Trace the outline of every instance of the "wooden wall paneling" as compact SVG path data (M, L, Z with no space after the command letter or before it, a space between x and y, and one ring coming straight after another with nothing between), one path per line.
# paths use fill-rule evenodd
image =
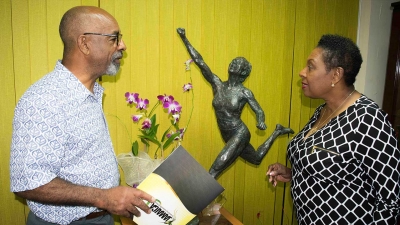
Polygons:
M159 53L160 51L159 20L160 22L159 0L151 0L146 2L145 10L146 12L145 28L146 44L146 59L145 63L146 67L146 73L142 75L145 77L146 82L143 84L146 88L145 93L147 94L144 97L148 98L150 102L149 110L158 102L157 96L165 91L165 87L160 81L160 77L166 75L161 73L159 67L161 58ZM161 106L156 108L155 112L157 116L157 123L160 124L157 136L161 141L161 137L165 130L169 127L170 123L167 117L167 113L165 113ZM154 144L151 148L149 153L152 155L155 153L156 147ZM178 100L180 99L178 96Z
M186 71L184 62L190 58L184 45L176 31L179 26L177 24L173 30L173 36L176 41L175 50L176 48L176 60L174 64L178 70L173 74L179 78L183 78L179 84L181 87L185 84L191 82L193 86L193 90L184 94L183 99L184 106L182 115L181 126L187 124L192 109L193 111L191 121L184 137L183 146L188 146L193 157L203 165L204 169L208 171L210 158L210 151L212 151L209 139L211 137L202 137L209 135L208 131L207 123L202 117L203 109L210 106L211 99L205 96L208 93L212 93L208 86L199 69L193 62L190 66L190 70ZM181 21L182 23L181 27L185 28L187 33L188 38L196 49L201 49L201 55L205 52L202 48L202 29L204 18L202 7L202 1L196 0L190 0L186 2L187 9L186 12L186 21ZM203 85L206 88L205 93L200 92Z
M0 166L0 181L2 185L0 192L0 200L3 204L0 205L0 224L24 224L25 222L23 200L17 197L12 193L10 191L9 163L12 125L12 120L16 103L16 96L14 72L14 62L13 41L11 1L0 1L0 22L0 29L3 33L1 40L0 50L2 53L0 56L0 70L2 74L2 79L0 85L2 92L2 96L0 100L0 111L3 113L0 120L2 125L0 128L0 144L3 148L2 153L2 162Z
M30 60L31 66L30 70L31 76L31 82L33 83L41 78L50 71L46 62L48 62L48 41L49 37L47 31L47 20L51 18L52 15L47 15L46 5L47 5L45 1L28 1L28 13L29 38L30 56L31 56ZM52 70L54 67L54 63L53 65ZM53 18L55 20L59 19Z
M159 29L160 43L160 75L159 73L160 84L162 84L163 88L160 92L160 94L166 94L173 95L181 90L174 90L172 86L176 81L176 79L182 76L185 76L183 63L176 59L175 55L175 51L176 45L175 43L177 34L174 22L174 0L159 1L160 13L159 19L160 21ZM184 112L184 116L187 116L187 107L183 108ZM186 123L179 122L181 126ZM187 148L184 141L183 146ZM181 67L177 66L180 62ZM181 99L177 99L181 101ZM166 152L169 153L170 151Z
M212 101L213 97L211 85L207 82L196 65L192 64L190 72L193 79L194 90L196 106L194 110L198 113L198 119L201 123L198 129L189 131L187 138L192 138L195 134L197 137L196 143L201 144L201 149L197 148L201 153L201 163L208 171L214 161L216 156L223 146L222 139L216 124L216 119L212 105ZM214 47L216 40L214 40L214 35L218 30L215 24L215 16L216 11L213 0L201 1L201 7L199 8L201 16L201 22L200 35L196 37L196 32L190 27L187 29L190 40L194 41L195 46L200 52L203 58L213 72L215 69L215 59L218 57L213 53L215 52ZM184 48L183 43L179 48ZM221 183L225 188L225 185Z
M174 43L177 34L174 27L174 0L169 0L167 1L159 1L159 50L160 48L159 55L159 72L158 79L159 77L160 88L157 94L165 94L174 96L177 101L182 105L182 116L178 124L181 128L186 124L186 120L188 115L187 111L188 109L185 100L186 95L176 95L182 93L182 89L173 85L177 82L183 86L182 80L185 76L184 66L183 62L179 62L174 56L174 50L176 47ZM166 128L166 125L170 125L169 119L172 117L167 117L166 113L162 112L160 120ZM165 155L169 155L176 146L177 141L168 148L164 150ZM183 146L188 150L187 142L182 142ZM176 132L175 128L171 128L171 132Z
M36 56L32 52L32 42L30 41L33 30L34 30L32 26L36 26L36 24L30 23L30 13L36 8L34 7L30 9L30 1L17 1L12 3L12 12L13 46L13 50L18 49L17 51L13 51L14 53L14 76L15 82L14 87L16 91L16 103L31 84L37 80L39 72L35 71L34 70L32 74L32 58ZM24 205L24 214L18 216L25 218L29 211L25 200L20 200ZM43 72L46 70L42 70L42 76L47 72ZM45 58L48 56L44 55L43 57ZM36 76L34 75L36 72Z
M248 56L244 56L241 50L241 34L244 32L241 28L240 24L242 17L243 9L240 0L236 1L229 1L227 5L227 13L235 16L228 16L228 20L226 20L226 25L227 33L225 41L227 45L226 50L227 55L226 60L225 67L221 76L226 77L225 80L227 80L229 75L227 71L230 63L234 58L239 57L245 57L252 64L251 60ZM233 173L229 178L233 181L229 187L231 189L232 196L229 196L227 207L229 204L233 205L233 209L231 209L231 212L235 212L237 217L242 221L243 219L245 206L244 203L247 184L245 179L246 175L246 165L245 161L239 158L233 163L232 169ZM250 118L243 113L242 117L243 119ZM246 81L244 83L246 87L249 82ZM252 78L251 73L248 79ZM221 139L221 143L224 144L224 143ZM244 112L247 110L246 108ZM216 29L219 30L220 28Z
M351 38L353 41L357 41L358 23L358 18L359 12L353 10L359 7L359 1L357 0L348 1L344 0L340 0L336 3L335 8L334 18L335 22L335 28L334 28L338 33L346 36ZM341 14L343 13L346 17L338 15Z
M236 38L228 35L229 31L227 27L227 23L229 23L228 15L232 14L228 10L228 4L231 4L226 0L220 1L214 1L214 8L215 12L214 16L215 20L214 25L215 32L214 33L214 63L213 67L210 67L213 73L217 75L222 81L226 81L228 78L227 68L233 57L227 55L230 47L227 43L226 39L232 39ZM225 207L229 207L228 208L235 204L234 199L235 186L233 177L235 173L235 167L230 165L218 178L218 180L225 189L224 194L227 200ZM214 161L225 145L220 134L217 124L215 114L211 114L214 118L214 123L213 127L216 135L213 141L221 144L221 148L214 148L212 152L212 163ZM211 104L211 98L209 101ZM207 60L206 62L211 60Z
M262 65L262 49L261 45L264 45L263 38L263 28L266 21L264 20L263 15L265 5L265 1L252 1L249 5L251 11L250 18L251 18L250 25L247 32L250 32L250 39L246 40L250 42L249 53L246 57L252 64L252 71L250 75L244 83L244 85L252 91L257 100L263 108L265 113L267 113L264 103L269 101L262 94L268 86L263 76L264 72ZM260 211L264 211L264 221L272 222L272 213L267 213L271 208L263 204L267 194L263 190L265 182L265 171L263 171L262 166L257 166L250 163L246 162L245 173L245 193L244 203L245 201L243 224L257 224L257 215ZM255 114L247 104L243 111L243 119L252 134L250 142L255 149L262 143L262 139L266 138L271 130L271 127L265 131L259 131L256 127L257 122ZM271 120L271 116L267 118L266 123Z
M265 6L266 11L265 14L269 21L268 26L265 30L268 42L264 44L265 48L264 52L269 56L265 60L266 67L264 75L270 84L263 93L269 93L267 105L268 116L273 118L269 124L271 133L277 123L281 124L286 127L290 126L289 121L290 104L291 94L293 51L294 44L295 10L295 1L289 1L285 2L279 1L274 1ZM263 201L265 205L273 204L271 199L275 199L274 208L270 210L274 213L271 223L276 224L285 224L289 222L292 214L292 204L287 205L283 203L283 196L285 196L285 200L291 203L291 199L289 189L282 186L275 188L267 181L267 177L265 177L264 187L264 192L271 194ZM294 135L286 135L278 138L273 145L263 162L265 166L263 170L265 176L265 172L270 164L277 162L285 164L286 160L286 149L289 139Z
M11 1L12 28L13 36L12 35L13 40L12 47L18 50L13 51L14 63L14 68L16 99L18 100L26 90L32 83L31 76L31 55L30 51L29 30L29 6L28 1L19 0L21 1Z
M116 113L121 120L116 121L117 135L115 143L115 150L117 154L126 153L131 152L131 143L138 139L134 133L138 128L138 124L133 123L131 116L136 113L133 106L128 104L125 99L125 92L137 92L136 88L140 86L141 78L140 74L135 69L132 62L133 57L137 54L133 45L135 37L133 37L132 30L132 18L133 14L132 9L135 7L133 2L129 0L123 1L115 1L115 8L114 15L118 22L123 35L122 39L127 48L124 54L123 62L122 62L120 72L115 83L115 101Z
M126 75L130 77L130 88L131 92L139 93L139 97L148 99L152 100L152 96L147 92L147 85L148 81L147 74L147 69L146 62L147 64L146 21L146 1L134 0L130 4L131 16L129 21L129 26L131 37L131 45L127 51L127 59L131 66L131 71L127 71ZM140 126L143 121L142 120L138 123L132 123L131 120L127 119L128 116L139 113L134 106L132 106L129 115L123 115L125 120L123 121L129 120L125 123L131 124L132 137L135 139L139 133L138 130ZM144 149L144 145L137 139L141 147ZM154 100L150 103L154 105Z

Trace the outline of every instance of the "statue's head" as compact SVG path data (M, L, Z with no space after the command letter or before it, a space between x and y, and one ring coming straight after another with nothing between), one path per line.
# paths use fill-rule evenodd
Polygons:
M229 74L235 74L246 77L246 79L249 75L251 71L252 67L250 63L243 57L235 57L237 58L233 59L229 66L228 70Z

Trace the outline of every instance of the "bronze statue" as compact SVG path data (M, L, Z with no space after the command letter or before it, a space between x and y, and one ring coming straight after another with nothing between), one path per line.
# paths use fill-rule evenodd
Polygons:
M191 45L186 36L184 28L178 28L177 31L186 47L188 52L195 64L199 67L204 78L211 84L214 98L212 102L215 112L219 129L226 144L217 157L210 169L209 172L215 179L240 156L247 161L255 165L259 165L267 153L273 142L279 135L294 133L292 129L283 127L277 123L276 128L272 134L256 151L250 143L251 135L247 127L241 119L241 113L247 102L255 113L257 118L257 128L264 131L266 128L264 112L251 91L242 84L249 75L252 68L250 63L244 57L238 57L232 60L228 69L229 77L227 81L222 81L218 76L214 74L205 62L199 52Z

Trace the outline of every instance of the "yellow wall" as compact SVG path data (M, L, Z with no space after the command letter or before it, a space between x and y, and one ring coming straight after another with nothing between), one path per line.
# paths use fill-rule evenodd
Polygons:
M130 122L130 115L136 111L126 106L124 95L125 91L138 92L154 104L158 94L171 94L184 106L180 124L185 124L188 118L192 101L190 95L181 92L183 84L189 82L191 76L194 89L194 110L192 119L182 144L207 170L224 144L218 130L211 104L212 96L211 88L194 64L191 71L185 71L184 63L189 57L175 29L179 27L184 27L191 42L199 51L214 73L227 80L227 67L231 60L238 56L245 56L253 65L253 71L244 84L252 90L266 114L267 131L257 131L255 116L248 106L244 109L242 117L252 133L251 143L257 148L271 133L278 122L298 132L306 122L320 101L302 97L298 73L305 64L305 60L322 33L338 33L356 39L358 8L358 0L148 0L29 0L0 0L0 28L2 32L0 50L0 70L2 74L0 106L1 112L0 144L4 148L0 166L0 181L2 185L0 192L0 224L23 225L28 210L23 201L9 192L9 151L13 110L18 99L29 86L53 68L57 59L62 57L62 44L58 34L58 24L63 13L74 5L98 5L113 14L119 22L124 41L128 48L125 53L121 72L115 77L103 77L101 84L106 88L104 103L104 111L109 114L119 116L135 138L138 126ZM226 188L224 194L227 199L225 207L246 225L261 224L295 224L288 185L279 184L275 189L268 183L265 175L268 165L277 161L286 164L286 148L289 137L280 137L274 144L267 156L258 167L239 159L217 180ZM114 116L107 116L115 150L117 154L129 151L129 139L121 123ZM158 110L157 115L163 130L168 122L163 112ZM165 153L170 154L171 149L166 149Z

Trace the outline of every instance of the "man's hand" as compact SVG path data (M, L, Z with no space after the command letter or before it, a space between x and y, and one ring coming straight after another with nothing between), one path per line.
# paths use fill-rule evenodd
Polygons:
M266 173L267 176L269 176L269 182L271 182L275 188L276 186L278 181L284 182L288 182L291 181L292 176L291 173L291 169L279 163L274 163L276 164L273 164L268 167L268 171Z
M139 208L148 214L152 211L150 209L143 200L151 202L155 202L155 198L143 191L135 188L124 186L119 186L114 188L103 190L104 196L98 196L99 200L99 203L96 207L104 209L113 214L124 216L132 219L132 215L139 217L141 214L138 208Z

